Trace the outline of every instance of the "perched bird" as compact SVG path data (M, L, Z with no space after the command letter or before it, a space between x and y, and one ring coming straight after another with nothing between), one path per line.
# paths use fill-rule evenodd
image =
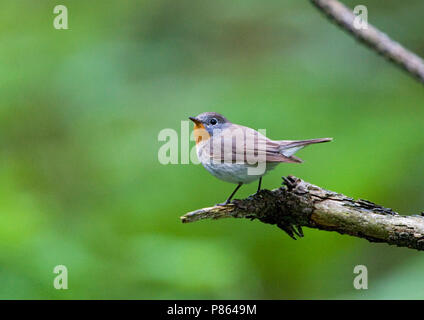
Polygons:
M216 177L224 181L237 184L237 186L223 205L228 204L241 186L252 182L259 179L257 192L260 192L262 178L268 171L273 169L280 163L301 163L302 160L294 156L296 152L308 145L313 144L327 142L332 140L332 138L325 138L306 140L272 140L255 130L247 127L232 123L222 115L214 112L204 112L195 117L189 117L190 120L194 122L194 134L198 159L209 172Z

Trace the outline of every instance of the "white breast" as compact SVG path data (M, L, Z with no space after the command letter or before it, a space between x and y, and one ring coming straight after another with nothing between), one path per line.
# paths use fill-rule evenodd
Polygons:
M246 163L231 163L214 161L208 156L206 148L202 148L202 146L197 146L197 155L202 164L206 170L219 179L228 182L237 184L242 183L247 184L259 179L259 178L267 173L267 171L274 169L279 163L267 163L263 171L259 170L260 174L252 174L252 170L248 168L257 167L257 165L250 165Z

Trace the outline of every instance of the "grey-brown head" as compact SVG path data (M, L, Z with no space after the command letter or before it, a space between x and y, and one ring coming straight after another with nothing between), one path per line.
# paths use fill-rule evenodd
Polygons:
M227 120L224 116L218 113L214 112L204 112L195 117L189 117L189 119L193 121L195 124L195 129L205 129L211 135L213 135L213 131L216 130L221 130L231 124L231 122Z

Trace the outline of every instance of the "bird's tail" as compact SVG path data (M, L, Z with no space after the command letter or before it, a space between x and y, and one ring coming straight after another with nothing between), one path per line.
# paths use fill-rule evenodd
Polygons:
M298 151L308 145L313 144L328 142L334 140L331 138L317 138L319 139L301 140L284 140L278 141L280 144L280 153L287 157L291 157Z

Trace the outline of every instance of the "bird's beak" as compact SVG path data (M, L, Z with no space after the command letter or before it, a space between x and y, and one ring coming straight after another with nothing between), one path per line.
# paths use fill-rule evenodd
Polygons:
M196 124L201 124L201 121L198 119L194 117L190 117L188 118Z

